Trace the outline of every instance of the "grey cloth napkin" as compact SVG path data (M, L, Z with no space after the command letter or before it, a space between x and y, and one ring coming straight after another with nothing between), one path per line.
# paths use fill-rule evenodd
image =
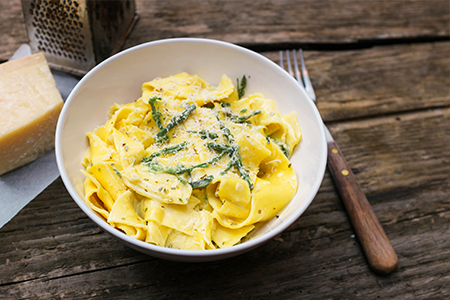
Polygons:
M8 222L22 209L32 200L35 198L59 176L59 172L57 167L54 149L47 152L42 156L36 160L24 166L0 176L0 229ZM80 79L65 73L52 70L53 77L64 101L66 100L68 96ZM32 54L29 45L23 44L19 48L10 59L11 60L26 56Z

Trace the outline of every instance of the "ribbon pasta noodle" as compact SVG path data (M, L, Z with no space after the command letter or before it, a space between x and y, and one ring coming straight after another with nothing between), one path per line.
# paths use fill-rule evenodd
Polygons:
M89 206L112 226L137 239L153 244L165 247L202 250L228 247L237 244L251 232L258 223L271 219L290 202L297 190L297 179L289 160L294 148L301 141L301 132L295 111L283 117L275 107L275 103L260 94L253 94L243 98L242 83L236 86L225 74L217 87L212 86L197 76L181 73L167 78L158 78L142 85L142 97L131 103L122 105L116 104L110 108L108 121L103 125L87 133L89 147L83 159L85 200Z

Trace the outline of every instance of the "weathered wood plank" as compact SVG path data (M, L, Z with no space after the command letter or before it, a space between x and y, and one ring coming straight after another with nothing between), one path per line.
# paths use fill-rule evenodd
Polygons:
M97 297L112 299L124 299L151 296L155 299L175 298L180 299L204 298L225 299L267 299L274 295L279 299L291 299L301 297L307 299L315 299L319 296L326 299L335 299L341 297L348 299L404 298L421 299L439 298L449 292L447 285L450 260L450 243L443 233L449 230L450 213L448 211L432 216L427 216L395 224L389 233L396 244L402 264L398 272L388 277L375 276L367 267L351 231L345 231L329 237L305 240L304 235L305 230L287 231L274 240L251 253L224 261L205 264L186 264L157 260L144 260L131 264L124 264L106 268L98 268L94 271L76 272L69 276L45 277L0 287L1 293L17 299L27 297L78 299Z
M450 19L448 1L365 1L349 0L305 1L283 0L245 1L211 1L199 0L177 1L136 0L137 10L141 17L125 44L125 48L149 41L160 39L186 36L217 39L250 46L277 44L322 44L343 44L392 39L442 38L450 35L449 23ZM0 25L0 35L2 39L0 46L0 60L7 60L21 44L28 42L20 4L20 0L0 1L1 20Z
M1 14L0 27L0 37L2 38L2 42L0 44L0 61L4 61L10 58L13 54L19 47L22 43L27 43L28 41L24 19L21 7L20 0L15 0L11 1L0 1L0 10Z
M277 299L303 298L308 299L322 298L371 299L382 298L425 299L441 297L449 293L450 240L448 234L450 223L450 161L448 157L450 141L450 108L445 108L349 122L332 124L330 128L379 218L400 259L400 270L388 277L376 276L368 267L328 172L325 177L317 197L302 217L287 230L268 243L250 253L223 261L199 264L176 263L151 258L131 250L102 231L82 213L64 190L59 178L0 231L0 265L1 271L0 292L7 300L28 297L81 299L95 296L112 299L121 299L150 296L156 299L172 298L189 299L193 297L225 299L233 298L266 299L276 295Z
M203 1L199 0L181 1L142 1L137 1L138 10L141 14L141 20L125 45L129 46L155 39L189 36L213 38L241 44L312 43L352 43L361 40L395 38L437 36L449 36L449 7L445 1L436 1L432 3L425 1L355 1L351 0L325 1L268 0L260 1Z
M368 49L349 51L305 51L305 57L307 65L318 99L318 108L325 121L334 121L401 112L434 107L450 106L450 42L433 43L385 46L381 46ZM264 55L276 62L280 61L278 52L263 52Z
M450 105L450 42L386 46L354 51L305 51L304 54L310 77L316 93L319 111L325 121L333 121L403 112L432 107L444 107ZM263 52L262 54L279 64L279 52Z

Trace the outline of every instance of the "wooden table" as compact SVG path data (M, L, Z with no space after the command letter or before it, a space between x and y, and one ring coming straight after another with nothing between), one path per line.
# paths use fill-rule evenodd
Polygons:
M321 114L341 148L399 257L399 269L387 277L376 275L369 267L330 175L327 170L317 197L304 214L287 230L266 244L247 254L217 262L189 264L160 260L136 252L100 230L74 203L59 178L0 230L0 299L31 298L73 299L88 298L125 299L442 299L450 296L450 15L448 1L357 1L351 0L309 1L267 0L259 1L191 0L141 1L135 3L141 18L125 43L124 48L156 39L176 37L200 37L224 40L250 48L277 62L279 49L303 48ZM0 0L0 60L7 60L27 38L19 0Z

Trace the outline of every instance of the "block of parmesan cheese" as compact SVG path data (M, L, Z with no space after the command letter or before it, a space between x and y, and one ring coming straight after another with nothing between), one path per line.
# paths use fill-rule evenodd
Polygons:
M19 167L34 160L53 147L57 120L63 105L63 102L47 63L44 54L39 53L0 64L0 175Z

